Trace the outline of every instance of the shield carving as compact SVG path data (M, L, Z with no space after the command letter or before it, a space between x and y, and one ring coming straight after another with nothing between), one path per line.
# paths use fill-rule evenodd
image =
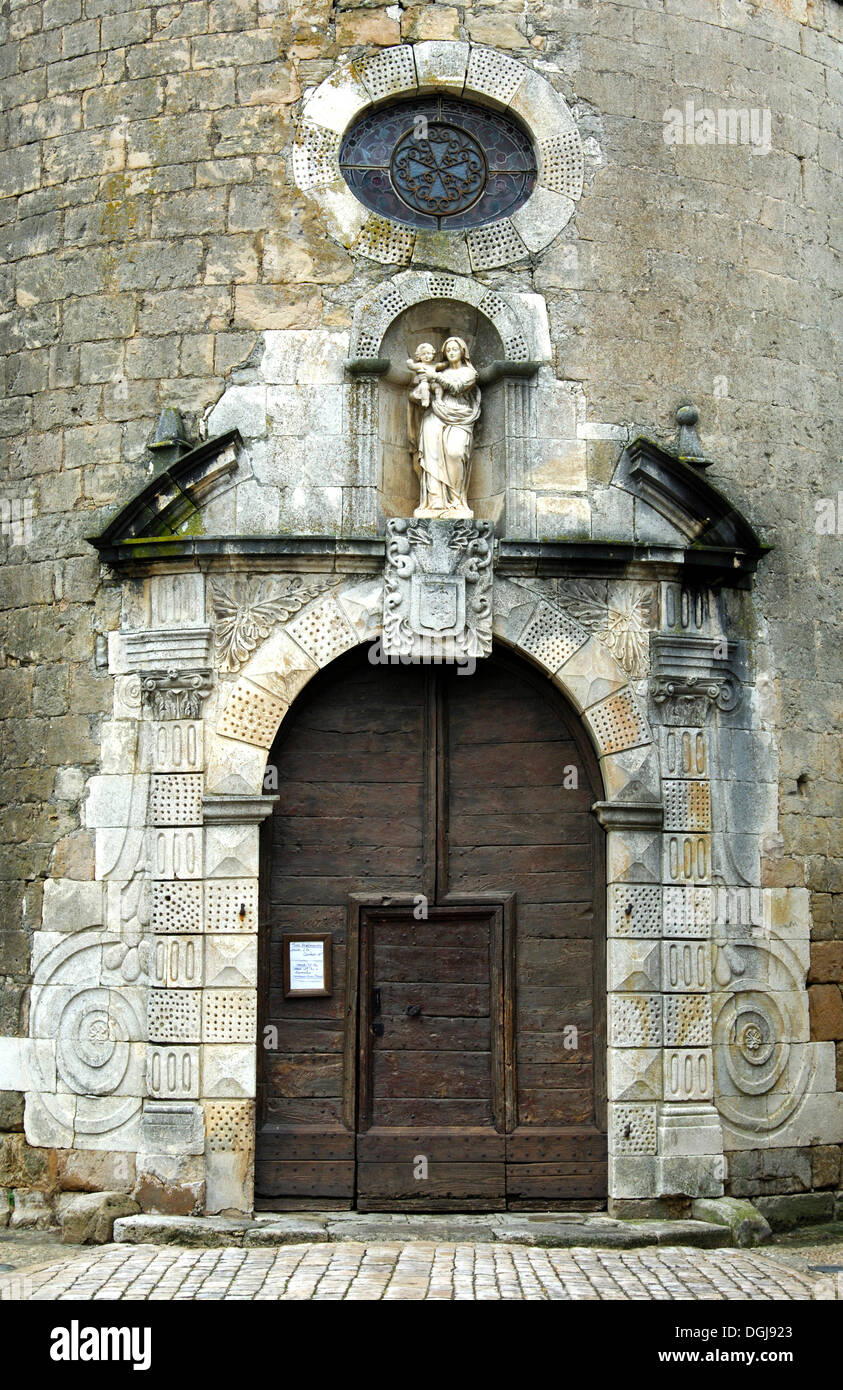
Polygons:
M411 611L411 623L416 631L433 636L455 636L463 631L465 620L465 581L462 575L415 575L412 580Z

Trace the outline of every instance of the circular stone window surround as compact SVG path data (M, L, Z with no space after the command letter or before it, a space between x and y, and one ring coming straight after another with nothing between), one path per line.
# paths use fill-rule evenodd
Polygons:
M465 274L514 264L547 248L568 222L582 193L584 161L580 137L569 106L548 82L527 66L493 49L454 41L433 41L389 47L370 57L345 62L306 97L293 147L293 177L298 188L317 202L333 237L351 252L388 265L429 264ZM517 116L533 138L539 176L531 196L511 216L463 231L423 231L374 213L359 202L342 177L338 160L342 138L353 121L367 108L395 99L444 92Z

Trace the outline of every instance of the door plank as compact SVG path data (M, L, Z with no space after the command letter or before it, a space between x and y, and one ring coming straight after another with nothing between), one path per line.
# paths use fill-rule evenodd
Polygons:
M272 1196L349 1197L353 1195L355 1183L355 1161L321 1161L310 1158L302 1161L284 1161L270 1160L259 1157L255 1165L255 1183L263 1196Z
M368 1161L390 1162L399 1160L412 1161L419 1153L436 1162L473 1160L502 1161L506 1156L506 1136L487 1127L462 1126L458 1133L445 1128L403 1127L373 1128L357 1137L357 1156Z
M424 1180L415 1179L411 1162L374 1162L360 1158L358 1153L357 1189L361 1197L376 1197L382 1200L392 1198L424 1202L432 1198L481 1197L502 1198L505 1187L505 1166L503 1162L429 1162L428 1175Z

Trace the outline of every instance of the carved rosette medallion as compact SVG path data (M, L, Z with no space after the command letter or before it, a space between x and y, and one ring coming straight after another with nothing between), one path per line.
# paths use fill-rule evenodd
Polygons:
M715 1083L718 1109L728 1124L741 1133L752 1134L773 1131L790 1119L805 1097L815 1067L814 1047L808 1042L809 1028L805 995L802 985L804 973L792 951L781 941L773 937L720 941L714 981L731 992L717 996L713 1026Z
M592 633L615 658L630 677L639 678L647 674L649 632L655 621L656 605L653 591L641 585L615 584L610 586L607 594L602 593L599 586L585 581L560 584L559 602L588 632Z
M68 1095L91 1098L83 1110L76 1109L75 1126L76 1134L111 1132L140 1112L141 1084L133 1072L140 1064L135 1046L147 1037L137 992L124 986L136 977L134 963L118 941L99 931L85 931L73 934L50 950L35 969L29 1036L55 1050L55 1080L51 1080L44 1053L35 1046L34 1067L41 1103L59 1124L67 1123L68 1109L65 1099Z
M448 661L489 655L492 645L492 593L493 523L484 521L393 518L387 524L387 545L385 575L383 648L386 655Z

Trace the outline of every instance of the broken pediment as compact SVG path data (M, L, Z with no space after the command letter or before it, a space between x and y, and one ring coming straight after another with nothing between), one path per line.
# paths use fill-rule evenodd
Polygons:
M763 543L747 520L707 478L700 470L700 465L687 462L647 437L639 436L628 445L621 456L613 481L670 523L686 543L694 547L719 548L738 552L744 564L748 561L753 565L771 548ZM645 530L645 522L638 529Z
M169 458L128 503L119 510L99 536L89 538L100 551L131 543L177 539L191 535L202 508L225 487L230 486L238 461L238 450L242 442L238 429L232 429L184 451L177 448L168 449Z

